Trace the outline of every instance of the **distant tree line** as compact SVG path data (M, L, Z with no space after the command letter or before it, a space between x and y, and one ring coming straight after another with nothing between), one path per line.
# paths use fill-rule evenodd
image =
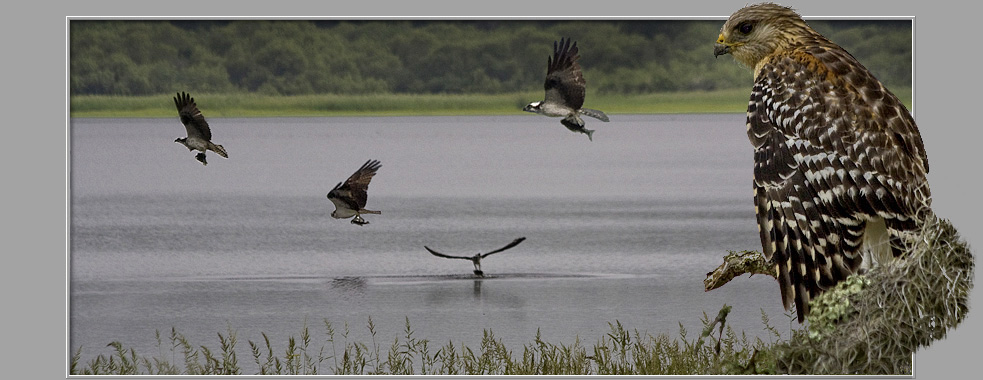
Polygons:
M553 42L564 36L577 41L589 92L632 93L747 88L752 76L729 57L714 60L711 49L724 20L254 20L70 20L70 94L145 95L171 93L180 90L219 93L303 94L428 93L501 93L541 89ZM906 20L842 20L809 22L816 29L851 52L889 87L911 87L912 23Z

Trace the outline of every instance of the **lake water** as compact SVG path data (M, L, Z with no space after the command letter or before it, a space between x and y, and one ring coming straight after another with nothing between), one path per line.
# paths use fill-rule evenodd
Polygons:
M571 344L578 336L588 347L610 331L608 323L618 322L640 333L677 335L682 322L692 339L699 334L703 312L714 317L723 304L735 306L728 321L736 330L767 339L760 318L763 309L778 328L788 329L775 280L761 276L741 278L713 292L703 292L702 280L728 250L760 249L751 200L752 153L745 133L744 115L612 115L610 124L587 119L595 140L567 131L557 120L531 115L483 117L209 118L214 141L228 150L228 160L209 152L209 166L202 166L186 148L172 141L185 133L178 119L73 119L70 126L70 353L83 346L82 362L111 351L105 345L116 340L146 356L158 355L154 330L166 336L173 327L195 344L218 350L218 333L237 332L239 362L247 374L255 372L247 341L261 343L266 332L277 353L282 353L290 336L298 337L305 324L310 328L315 349L326 344L323 323L326 318L340 332L347 322L352 340L370 342L366 324L371 316L384 349L401 334L408 317L416 338L428 338L434 348L450 343L477 347L486 328L520 354L522 345L532 343L538 329L546 342ZM383 213L365 217L371 224L362 227L329 217L333 207L324 194L369 159L379 159L383 166L370 184L368 207ZM449 254L472 254L497 248L522 235L527 241L484 260L485 279L474 279L470 261L437 258L424 251L424 245Z

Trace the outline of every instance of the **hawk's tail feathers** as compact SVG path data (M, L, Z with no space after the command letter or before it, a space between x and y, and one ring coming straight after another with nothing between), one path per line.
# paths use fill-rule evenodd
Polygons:
M804 283L807 269L799 248L801 248L800 236L797 231L798 223L790 208L784 208L781 202L772 201L778 198L778 189L767 189L755 186L756 211L762 243L764 256L773 262L780 288L783 307L788 311L794 303L799 323L803 322L808 311L808 305L810 294Z
M605 122L609 122L609 118L603 111L586 108L581 108L579 112L584 115L592 117Z

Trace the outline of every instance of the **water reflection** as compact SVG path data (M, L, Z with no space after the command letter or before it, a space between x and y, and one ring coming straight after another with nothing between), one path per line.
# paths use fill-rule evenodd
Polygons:
M366 280L364 277L354 276L346 276L342 277L334 278L331 283L332 288L347 292L364 293L366 285Z

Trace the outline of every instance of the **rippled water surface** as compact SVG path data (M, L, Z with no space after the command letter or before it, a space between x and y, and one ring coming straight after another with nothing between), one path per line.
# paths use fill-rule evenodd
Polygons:
M340 331L347 322L351 339L368 341L367 320L371 317L383 343L397 338L409 317L415 337L430 339L435 347L451 342L476 347L486 328L515 349L532 342L537 330L549 342L570 344L577 338L592 345L617 321L642 333L678 335L680 321L695 336L704 312L713 316L724 303L735 306L728 323L762 338L761 309L781 328L784 318L775 281L764 277L741 278L714 292L704 293L702 280L728 250L759 249L750 192L751 154L741 114L727 115L613 115L609 124L587 120L596 131L593 142L564 128L558 120L534 116L210 119L214 142L225 145L229 160L209 153L209 166L202 166L186 148L171 141L185 133L177 119L77 119L71 121L70 351L83 347L82 362L107 351L106 344L118 340L141 355L158 355L154 330L165 336L174 328L194 344L218 348L217 333L236 331L241 365L251 374L247 341L260 342L265 331L278 353L308 325L318 348L324 343L324 319ZM324 195L368 159L379 159L383 165L369 187L369 208L383 211L362 228L328 216L333 208ZM485 279L474 278L470 261L431 257L424 245L449 254L469 255L498 248L523 235L527 241L484 260Z

